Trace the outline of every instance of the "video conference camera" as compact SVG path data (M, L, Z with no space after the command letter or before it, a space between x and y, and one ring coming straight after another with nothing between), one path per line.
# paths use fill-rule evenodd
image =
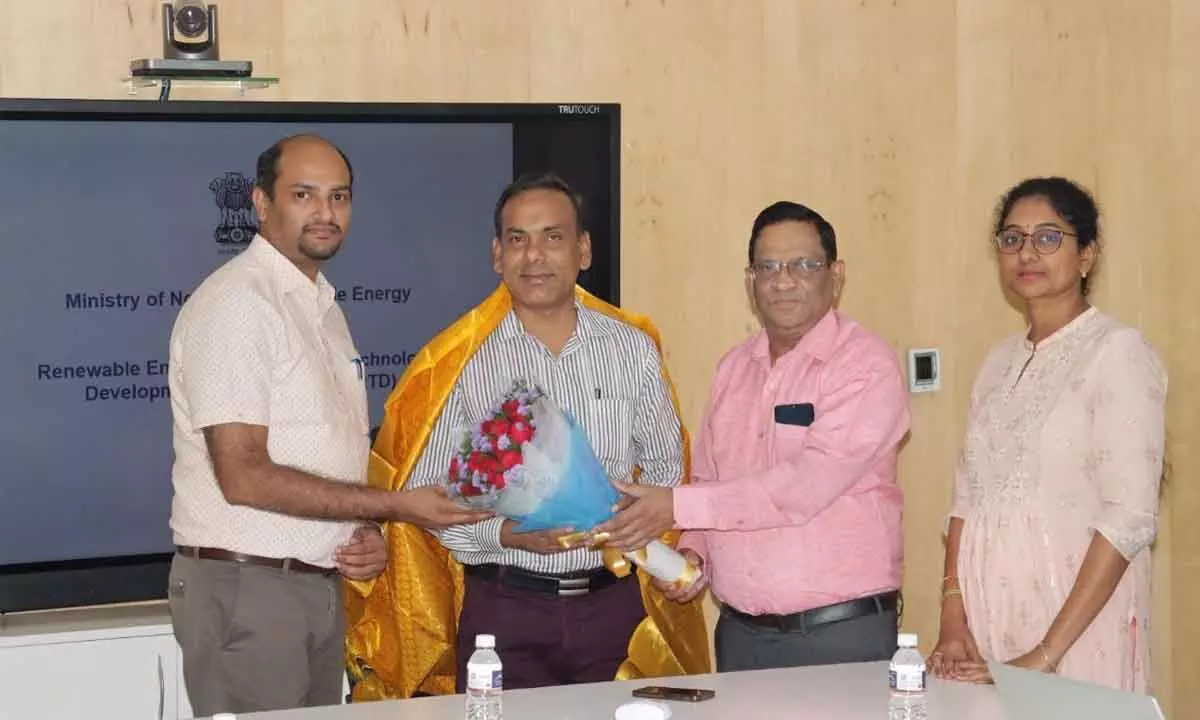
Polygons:
M177 77L249 77L252 71L252 63L248 61L223 61L219 59L218 18L216 5L205 5L203 0L174 0L174 3L163 3L162 11L163 58L154 59L144 58L131 61L131 75L136 76Z

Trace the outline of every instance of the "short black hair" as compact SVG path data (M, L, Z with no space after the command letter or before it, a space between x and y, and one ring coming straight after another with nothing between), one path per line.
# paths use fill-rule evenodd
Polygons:
M748 255L749 263L753 264L756 245L759 236L763 230L771 226L785 222L796 222L813 224L818 234L821 246L826 255L826 260L831 263L837 261L836 233L831 224L817 212L801 204L789 201L778 201L767 207L758 214L754 221L749 242Z
M1097 203L1089 191L1077 183L1063 177L1036 177L1026 179L1009 189L1001 199L996 208L994 222L994 233L998 235L1003 229L1006 221L1016 203L1025 198L1038 197L1043 199L1075 230L1077 246L1081 250L1093 245L1099 249L1100 215ZM1081 291L1085 296L1089 290L1088 278L1081 278Z
M555 173L549 171L523 174L505 188L496 203L493 218L495 237L500 238L503 230L501 217L504 207L513 199L523 193L536 190L548 190L561 193L569 199L575 212L577 228L580 233L586 230L585 204L582 195L571 187L564 179Z
M345 163L348 170L351 190L353 185L353 169L348 157L344 151L335 144L320 136L308 133L293 135L279 140L259 155L256 167L256 176L255 185L263 190L269 199L275 200L274 192L279 173L279 163L286 145L292 141L303 138L312 138L327 144L337 152Z

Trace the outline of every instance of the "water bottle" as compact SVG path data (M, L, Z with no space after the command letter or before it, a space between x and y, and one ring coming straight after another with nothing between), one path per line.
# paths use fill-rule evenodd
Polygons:
M502 690L502 664L499 656L495 650L495 636L490 634L478 634L476 638L476 649L467 662L466 705L466 720L502 720L501 694Z
M889 668L890 697L888 719L893 720L926 720L927 714L925 693L926 687L926 672L925 661L917 647L918 639L916 634L902 633L898 635L898 649L891 660Z

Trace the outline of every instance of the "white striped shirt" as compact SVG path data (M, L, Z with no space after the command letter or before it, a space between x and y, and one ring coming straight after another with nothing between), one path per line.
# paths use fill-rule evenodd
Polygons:
M520 321L511 311L469 360L438 420L406 486L413 489L447 481L450 458L464 431L475 425L518 378L540 387L564 410L576 417L610 478L626 480L636 465L643 469L639 482L670 487L681 483L683 469L681 428L662 371L661 359L652 340L638 329L577 304L577 328L556 358L541 341L526 333ZM457 526L435 533L443 545L463 564L500 563L539 573L554 574L598 568L602 564L600 552L583 548L545 555L500 546L501 517L477 523Z

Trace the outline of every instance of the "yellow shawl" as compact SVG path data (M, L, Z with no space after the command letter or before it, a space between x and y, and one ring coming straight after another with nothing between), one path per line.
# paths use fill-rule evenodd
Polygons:
M348 619L346 658L354 685L354 701L410 697L416 694L451 694L455 692L457 622L463 599L463 568L428 532L409 524L390 523L385 532L389 546L389 564L383 575L371 582L347 582L346 600ZM395 491L402 489L424 448L435 422L467 362L511 309L511 297L502 283L496 291L432 340L412 361L386 402L385 416L371 455L368 476L370 485ZM651 584L646 573L638 574L647 615L630 639L628 655L614 679L634 679L710 672L707 631L699 600L682 605L666 600ZM662 350L657 330L647 318L622 311L576 287L577 298L585 306L645 331ZM685 479L688 475L688 438L684 430ZM679 407L673 384L667 378L677 415Z

